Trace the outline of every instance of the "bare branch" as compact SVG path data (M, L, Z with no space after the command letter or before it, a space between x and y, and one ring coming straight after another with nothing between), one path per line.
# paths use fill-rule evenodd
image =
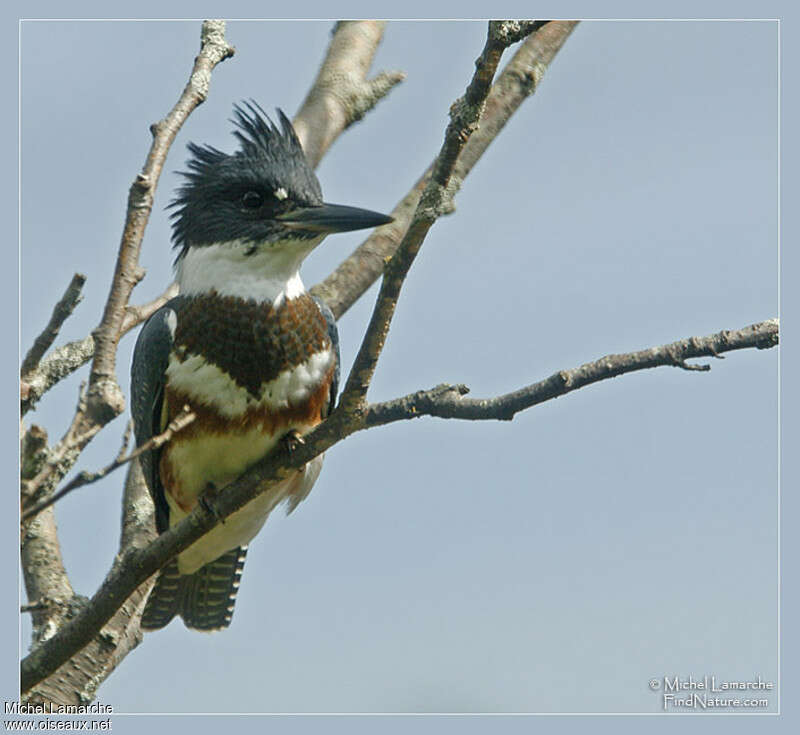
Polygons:
M156 536L154 518L154 504L143 475L140 462L131 462L129 466L124 487L123 508L119 548L120 554L123 554L133 547L143 547L150 543Z
M469 391L464 385L441 385L428 391L420 391L388 402L370 405L366 411L365 426L369 427L426 415L452 419L483 420L511 420L516 413L594 383L632 372L662 366L673 366L685 369L706 371L710 370L710 365L688 365L685 360L704 356L721 357L719 353L748 348L767 349L778 345L779 325L777 318L732 331L723 331L704 337L694 337L637 352L609 355L576 368L557 372L545 379L510 393L488 399L467 399L462 397Z
M173 436L191 423L196 417L186 405L183 410L172 420L165 431L140 446L129 454L124 454L130 432L130 423L126 428L126 437L123 443L122 449L115 460L102 469L95 472L84 471L80 473L57 492L29 508L24 510L20 519L24 522L55 503L74 490L97 481L146 452L160 447L169 441Z
M36 606L31 608L33 624L33 636L35 641L43 640L53 635L59 627L63 616L62 606L75 595L63 564L54 515L52 510L43 513L21 531L21 565L28 599L37 602ZM37 474L49 455L46 431L35 425L29 428L22 438L21 461L21 476L24 481Z
M141 614L153 581L149 579L132 594L122 606L96 634L89 643L67 661L25 694L24 701L31 703L84 704L93 699L99 686L119 664L143 639L140 623ZM138 461L130 464L124 490L123 505L126 509L120 549L128 549L134 546L142 547L151 542L156 536L152 501L146 488Z
M21 497L26 501L51 492L74 464L83 448L93 436L102 429L102 425L94 423L85 423L84 418L86 410L86 386L84 381L80 386L78 405L75 415L70 426L60 440L48 451L47 456L36 475L29 479L23 478L21 484Z
M95 349L89 384L86 421L104 424L124 410L124 399L117 384L115 373L117 344L122 332L125 310L132 290L142 276L138 260L142 240L152 207L154 193L169 149L177 133L192 111L206 99L212 71L217 64L233 55L234 50L225 39L225 25L223 21L204 21L201 32L201 49L195 61L190 78L179 99L166 117L151 127L153 141L142 171L135 179L130 189L126 219L111 288L101 322L94 331Z
M498 77L487 99L479 128L471 137L458 159L455 175L459 180L463 180L522 103L536 92L549 66L577 25L578 21L552 21L545 24L523 42Z
M86 277L82 274L76 273L59 301L55 306L49 321L42 333L35 339L34 343L26 355L20 369L21 379L27 382L27 378L38 366L42 358L52 345L56 338L64 322L72 313L82 297L81 293Z
M70 342L56 349L47 357L42 360L38 366L21 384L21 412L23 416L34 407L41 397L57 383L91 360L94 353L94 338L90 335L81 340Z
M152 585L147 581L138 588L127 598L116 612L88 643L48 677L40 681L20 699L29 704L84 705L95 698L98 687L113 671L124 657L142 641L143 636L140 626L141 615ZM67 608L67 618L74 616L76 611L85 610L86 598L79 598L79 604L73 604Z
M122 326L122 336L129 331L145 321L163 306L171 299L178 295L178 288L177 284L173 282L165 290L162 294L149 302L135 306L127 305L126 311Z
M131 418L126 425L123 435L122 442L115 461L121 462L125 456L133 429L133 422Z
M307 158L314 169L329 147L342 132L372 109L394 86L406 78L402 71L382 72L369 81L366 77L383 34L385 21L340 21L334 28L331 41L317 77L293 122Z
M144 275L138 261L144 231L152 208L154 193L169 149L178 131L193 110L206 99L212 70L221 62L234 54L234 49L225 41L225 21L204 21L201 32L201 49L195 60L191 75L179 99L166 117L151 127L153 141L143 168L130 187L126 219L111 287L100 324L93 332L94 354L85 400L81 402L68 431L52 452L51 460L43 470L49 476L33 478L31 492L36 492L42 487L53 488L71 468L82 450L100 429L124 410L125 401L116 379L116 349L124 327L127 305L133 288Z
M457 189L482 155L524 100L535 92L548 66L578 23L574 21L550 21L525 40L498 78L487 97L479 128L472 134L457 160L452 186ZM312 293L325 301L338 319L358 300L383 272L386 259L393 255L408 227L422 192L433 168L433 163L392 211L395 222L377 229L323 281L312 288Z
M402 285L427 233L434 222L452 206L453 190L449 187L457 159L470 136L476 130L495 73L503 52L516 36L508 22L490 21L487 40L482 53L476 63L476 69L463 97L450 107L450 119L441 148L405 236L385 269L380 291L370 322L341 397L340 409L351 410L363 403L377 363L386 339Z
M546 20L507 20L491 20L489 32L494 39L499 42L505 47L515 44L541 28L552 21Z
M778 344L778 320L770 320L731 332L725 331L702 338L692 338L635 353L609 356L570 371L562 371L540 382L496 399L472 400L460 398L466 391L465 386L443 386L384 403L371 405L351 411L337 409L329 418L304 437L305 441L290 452L283 443L239 478L220 490L212 500L198 504L188 517L158 537L148 547L129 550L113 568L87 607L70 620L51 638L34 649L21 663L21 684L23 692L51 673L84 646L114 614L123 600L173 557L231 514L262 493L276 492L275 483L353 433L374 426L424 415L472 419L509 419L515 412L598 381L633 371L663 365L674 365L674 361L751 347L766 349Z
M21 401L21 412L23 416L34 407L44 394L60 381L91 360L94 354L94 338L90 335L82 340L70 342L56 349L22 380ZM121 336L127 333L146 320L178 293L177 284L172 283L162 294L151 301L140 305L126 307Z

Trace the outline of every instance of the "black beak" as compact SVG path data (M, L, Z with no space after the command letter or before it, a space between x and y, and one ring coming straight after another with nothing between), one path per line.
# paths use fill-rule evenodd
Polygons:
M369 210L354 207L324 203L319 206L296 209L281 215L275 218L288 227L312 232L329 233L345 232L376 227L393 221L392 217Z

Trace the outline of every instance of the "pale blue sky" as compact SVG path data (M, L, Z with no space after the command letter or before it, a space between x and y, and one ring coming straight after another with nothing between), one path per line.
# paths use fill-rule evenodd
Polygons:
M101 688L99 700L125 712L659 712L659 694L648 690L648 679L670 675L777 679L777 350L731 353L707 374L662 368L602 383L519 415L511 424L421 420L361 433L331 450L314 492L291 518L276 515L251 547L232 627L214 636L191 633L178 623L149 636ZM749 324L777 315L777 25L773 22L586 22L579 27L549 70L537 95L525 104L467 180L456 201L458 212L435 225L409 277L370 395L377 400L446 381L466 382L476 396L491 396L598 357ZM184 84L198 41L198 22L35 22L22 27L21 345L26 349L75 269L87 273L86 297L61 337L80 338L95 325L107 292L129 185L148 148L148 125L165 113ZM337 142L317 171L327 200L389 211L439 149L449 104L463 91L485 37L485 22L397 22L390 24L373 68L407 70L408 80ZM144 243L142 262L149 272L133 300L144 301L161 291L172 276L166 212L189 139L231 150L230 105L248 96L293 115L304 96L329 37L330 23L230 22L227 33L238 53L214 73L210 98L187 122L171 152ZM77 590L90 595L105 575L116 547L121 474L66 499L57 510L66 562ZM64 430L78 391L75 378L48 396L32 418L56 437ZM312 286L361 240L357 234L328 238L305 265L303 279ZM374 299L374 289L339 323L345 372L353 359ZM124 422L118 418L83 456L80 468L97 468L116 454ZM127 392L132 335L119 348L120 380Z

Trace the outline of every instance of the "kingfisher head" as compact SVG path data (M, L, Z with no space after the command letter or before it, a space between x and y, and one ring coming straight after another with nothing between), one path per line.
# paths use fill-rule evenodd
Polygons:
M391 217L369 210L323 202L319 181L309 165L293 127L282 111L278 110L279 129L253 100L234 107L234 134L239 144L239 149L230 155L212 147L189 143L188 171L182 173L186 180L173 201L173 242L179 252L176 262L178 280L182 293L215 292L225 295L274 300L302 286L297 272L304 257L328 234L375 227L392 221Z

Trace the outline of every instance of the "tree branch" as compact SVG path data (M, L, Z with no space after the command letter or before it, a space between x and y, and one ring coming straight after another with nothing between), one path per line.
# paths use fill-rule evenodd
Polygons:
M98 687L142 640L143 636L140 626L141 615L154 580L148 580L137 588L114 615L96 633L89 643L26 693L23 700L33 704L44 704L48 703L80 705L92 700ZM144 547L156 537L152 503L138 462L132 462L124 486L123 506L125 510L120 545L120 553L133 547ZM47 509L42 515L53 512ZM41 607L37 600L35 608Z
M457 159L471 135L477 128L491 84L502 54L506 47L533 29L535 24L519 24L513 21L490 21L487 38L482 54L476 62L476 70L463 96L450 107L450 119L440 151L405 235L385 268L380 290L369 325L345 385L338 410L351 411L362 405L387 336L402 285L430 228L439 217L451 209L454 192L450 185Z
M367 406L357 411L336 410L329 418L304 437L306 442L290 451L282 444L239 478L221 490L211 502L198 505L184 520L161 535L145 548L131 550L115 565L89 604L49 639L33 650L21 663L21 685L24 692L50 674L83 647L114 614L124 600L162 566L228 516L262 493L276 492L275 483L356 431L422 415L464 419L509 419L516 412L598 381L626 373L663 365L680 365L683 360L751 347L766 349L778 344L778 320L774 319L731 332L725 331L702 338L692 337L667 345L633 353L608 356L568 371L561 371L540 382L494 399L464 399L465 386L440 386L430 391L423 391L392 401Z
M365 428L423 416L433 416L450 419L483 420L511 420L518 412L586 386L631 372L662 366L673 366L685 369L708 371L711 365L686 365L686 359L708 356L722 359L723 352L749 348L766 349L777 346L779 338L779 324L776 318L732 331L723 331L704 337L693 337L657 347L631 353L609 355L574 369L558 371L547 378L513 392L489 399L467 399L462 397L468 393L467 386L442 384L428 391L419 391L391 401L369 405L365 417Z
M133 306L129 305L127 306L121 330L121 336L145 321L163 306L171 299L178 295L178 288L177 283L172 282L164 291L161 295L147 303Z
M52 505L74 490L92 483L96 482L122 466L130 462L145 452L159 448L171 440L173 436L194 421L195 416L186 405L183 410L170 422L165 431L141 445L127 455L124 454L130 431L130 423L126 431L126 438L119 456L105 467L95 472L84 471L80 473L58 491L49 497L26 509L23 503L23 512L20 521L25 522L46 508Z
M224 39L224 21L207 21L202 25L200 53L195 60L190 79L178 101L166 118L151 128L154 138L143 169L131 186L125 223L112 284L101 322L92 335L52 356L49 365L39 364L38 375L31 375L32 384L24 385L23 410L28 410L49 386L93 355L88 392L82 391L77 411L66 434L52 450L43 451L35 472L27 476L28 488L53 489L74 464L83 448L100 429L124 409L124 400L115 377L116 349L126 321L126 307L133 288L143 275L138 260L142 237L152 208L154 192L169 148L178 130L193 109L207 97L211 70L234 52ZM50 638L82 605L84 600L75 595L63 566L52 507L48 508L26 524L21 541L23 574L29 599L54 603L34 612L34 642ZM104 679L98 671L94 673L92 655L100 653L89 648L75 659L76 665L52 680L44 681L30 697L43 697L45 701L61 701L69 688L78 699ZM137 641L140 611L132 610L128 623L115 626L114 631L122 636L112 656L124 655ZM101 634L93 645L108 648L108 642ZM133 601L129 600L116 616L123 616ZM84 686L70 684L76 675ZM85 668L76 667L86 655ZM140 603L144 604L146 590L141 594Z
M549 21L524 41L498 78L487 97L479 128L472 134L456 162L452 186L457 189L491 143L525 99L534 94L548 66L576 26L577 21ZM393 255L408 228L421 195L433 168L433 162L391 213L395 222L377 229L325 279L311 289L312 294L323 299L338 319L358 300L383 272L386 259Z
M26 355L20 368L21 380L27 382L28 377L38 366L42 358L52 345L64 322L72 313L82 298L81 292L86 279L83 274L76 273L73 277L64 294L54 308L48 324L40 335L35 339L34 343Z
M37 487L53 488L71 468L82 450L100 429L124 410L125 401L116 379L116 349L125 325L127 304L133 289L144 274L138 263L142 240L152 207L154 194L168 151L178 131L194 109L206 99L212 70L221 62L234 54L234 49L225 41L225 21L205 21L202 26L200 52L196 58L190 77L179 99L165 118L152 126L153 141L142 170L131 185L125 222L112 283L101 322L93 332L93 359L88 388L66 434L53 449L51 459L32 483Z
M94 353L94 341L91 334L83 339L70 342L56 349L37 366L21 383L21 415L24 416L34 407L41 397L57 383L89 361Z
M55 486L75 463L82 449L88 442L103 427L98 424L90 424L86 427L82 421L86 408L86 385L82 382L79 392L78 408L71 424L64 436L55 446L48 450L35 475L30 478L22 477L21 488L21 496L23 504L30 501L38 496L52 492ZM80 433L83 428L84 434Z
M94 354L94 338L90 335L81 340L68 343L56 349L22 380L21 387L21 404L20 409L23 416L34 407L44 394L60 381L91 360ZM161 295L147 303L133 306L129 305L126 308L120 337L126 334L148 318L178 293L177 284L171 283Z
M21 533L21 564L27 597L37 602L37 607L31 610L33 623L33 641L41 641L53 635L60 626L64 611L63 607L73 598L74 593L64 566L60 548L54 514L51 510L43 513L24 528ZM46 431L33 424L22 437L21 466L21 477L24 481L36 475L49 455Z
M369 81L366 77L386 25L384 21L365 21L340 21L335 25L326 55L315 80L293 122L307 158L312 168L316 167L330 146L342 132L365 115L399 83L406 78L402 71L382 72Z
M142 240L152 207L154 194L168 151L177 133L192 111L207 98L212 70L216 65L233 55L234 49L225 41L225 21L205 21L202 26L200 52L196 58L190 77L179 99L165 118L152 126L153 141L142 171L136 178L130 188L126 220L120 245L113 279L101 322L94 331L95 350L89 382L86 421L104 424L124 410L124 399L116 381L116 347L121 334L126 308L131 292L143 275L138 263L139 254Z

